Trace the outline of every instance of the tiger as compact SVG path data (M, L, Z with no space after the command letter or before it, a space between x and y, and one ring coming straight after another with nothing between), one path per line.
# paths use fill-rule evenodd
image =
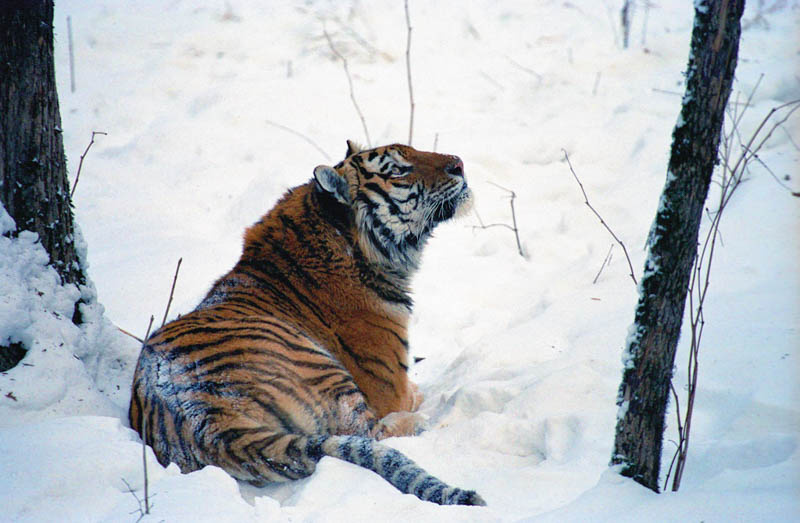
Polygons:
M184 474L213 464L237 479L258 486L308 477L324 455L340 459L376 472L402 492L438 504L486 505L475 491L452 487L431 475L404 454L377 441L388 437L415 435L424 427L424 419L417 411L424 397L408 376L408 322L412 307L410 280L419 265L421 252L434 227L468 210L472 197L459 156L420 151L400 143L368 149L348 140L345 159L334 166L317 165L309 182L289 190L266 215L246 230L240 259L229 272L217 280L197 308L156 330L143 345L134 374L128 420L163 466L175 462Z

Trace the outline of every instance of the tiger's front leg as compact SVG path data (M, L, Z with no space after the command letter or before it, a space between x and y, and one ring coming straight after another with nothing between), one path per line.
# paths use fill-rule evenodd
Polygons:
M363 312L351 318L336 328L336 342L330 344L331 352L338 361L343 364L366 399L368 405L379 419L395 412L414 412L420 407L423 397L417 385L408 379L408 344L404 322L385 318L372 313Z

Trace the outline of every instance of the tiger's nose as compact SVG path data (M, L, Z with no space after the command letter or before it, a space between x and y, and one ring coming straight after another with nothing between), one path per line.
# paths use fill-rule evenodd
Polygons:
M463 167L463 163L461 159L457 156L453 156L450 163L443 170L448 174L454 176L464 176Z

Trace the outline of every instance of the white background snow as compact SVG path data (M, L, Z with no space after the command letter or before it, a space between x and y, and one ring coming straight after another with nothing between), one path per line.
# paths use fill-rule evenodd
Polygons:
M238 484L219 469L209 468L187 475L160 467L148 450L152 521L790 521L800 520L799 382L800 314L800 201L756 163L726 212L712 276L689 461L680 492L657 495L609 470L623 347L638 296L619 246L595 284L591 283L614 241L587 208L563 158L566 150L593 204L628 247L636 272L642 272L645 241L665 178L671 132L678 116L693 16L690 2L663 0L647 11L636 1L630 50L620 49L619 1L411 2L413 86L417 105L413 145L462 156L482 222L511 224L508 194L488 182L512 189L524 258L517 253L513 232L500 227L480 230L476 214L436 230L414 285L416 306L411 328L412 355L426 358L411 371L427 397L422 407L431 428L419 437L388 440L431 472L455 485L477 489L489 507L441 507L401 494L374 473L326 457L308 480L261 489ZM346 78L322 34L325 27L348 62L373 145L406 141L408 130L404 8L401 1L56 1L56 71L71 180L93 131L102 131L84 162L74 204L100 306L85 312L92 321L78 329L69 320L78 290L60 287L33 235L0 239L0 342L19 341L31 348L22 364L0 377L0 521L136 521L139 505L124 481L142 498L141 443L126 421L129 387L139 347L115 326L143 336L151 313L160 324L177 260L184 258L170 316L189 311L239 256L243 230L268 210L285 190L308 180L315 165L340 161L347 139L367 141L349 98ZM734 93L742 101L764 74L741 129L746 138L771 107L800 97L798 0L750 1L747 8ZM796 114L770 141L759 157L790 190L800 191L800 118ZM70 16L74 35L76 91L70 92L66 20ZM687 355L684 336L676 362L676 388L683 389ZM677 431L671 406L663 460L668 463ZM329 159L304 140L274 124L290 127L317 142ZM0 211L0 229L11 228L9 216Z

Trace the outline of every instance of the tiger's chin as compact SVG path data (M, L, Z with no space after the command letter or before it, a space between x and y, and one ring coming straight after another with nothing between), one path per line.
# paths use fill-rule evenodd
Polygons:
M452 217L454 219L458 219L462 218L471 212L474 207L474 195L470 188L466 188L463 192L456 197L457 201L455 211Z
M466 185L463 190L450 199L440 204L432 220L434 225L453 219L457 219L466 215L472 210L474 197L472 192Z

